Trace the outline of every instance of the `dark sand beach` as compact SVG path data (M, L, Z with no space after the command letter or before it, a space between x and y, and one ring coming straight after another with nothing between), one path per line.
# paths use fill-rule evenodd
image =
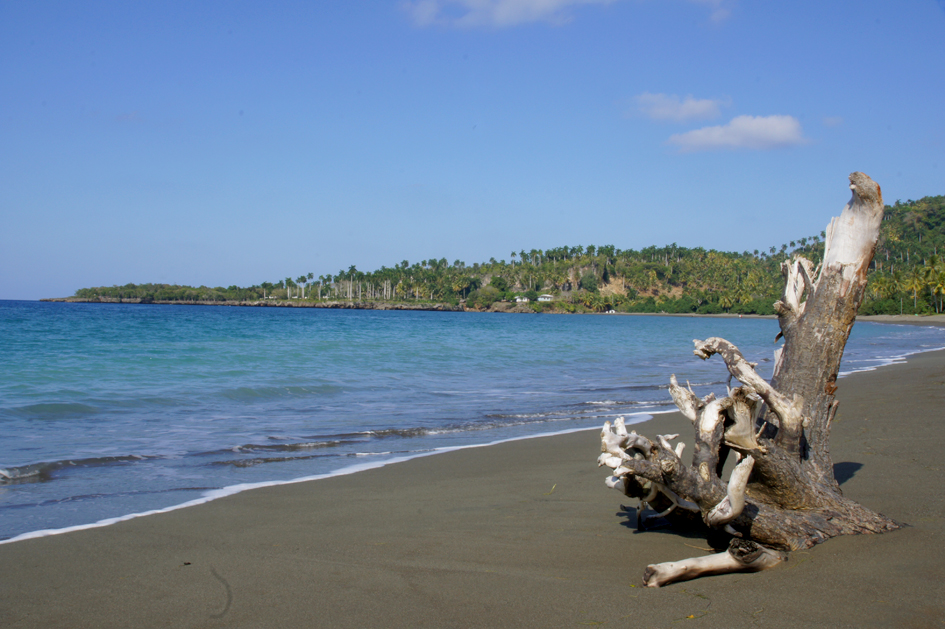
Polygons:
M612 627L945 627L945 427L945 351L912 356L907 363L842 379L838 395L842 405L833 429L832 451L845 494L909 526L890 535L837 538L811 550L792 553L788 563L762 574L713 577L650 590L641 585L646 564L695 556L708 550L705 541L664 530L636 533L634 502L603 485L606 470L595 467L599 446L597 430L527 440L430 456L344 477L250 491L203 505L105 527L0 545L0 627L561 627L594 625ZM691 445L691 426L678 414L660 416L636 428L647 435L677 432Z

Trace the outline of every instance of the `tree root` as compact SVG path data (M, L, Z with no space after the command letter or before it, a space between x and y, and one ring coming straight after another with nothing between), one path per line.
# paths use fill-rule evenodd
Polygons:
M774 376L770 382L761 377L733 343L718 337L695 341L694 355L703 360L719 354L730 375L724 397L699 397L671 376L669 392L680 411L694 424L692 463L682 462L683 444L670 445L677 435L661 435L655 441L626 430L622 417L604 424L598 463L614 468L607 485L641 501L638 525L644 524L643 509L651 505L672 523L701 519L710 528L733 536L727 553L647 566L644 580L649 587L714 574L760 571L776 565L787 558L777 550L805 549L836 535L884 532L900 527L898 523L844 497L834 476L829 447L830 426L837 411L836 382L841 357L865 290L867 274L884 212L880 187L863 173L850 174L852 197L839 218L832 220L826 231L824 261L817 267L799 255L781 266L786 285L775 307L785 345L776 351ZM721 480L727 457L733 453L739 459L727 483ZM732 389L733 378L742 384Z
M749 540L736 539L732 540L728 550L724 552L706 556L691 558L675 562L666 562L647 566L644 575L644 583L649 587L658 587L676 582L689 580L705 576L745 572L756 572L772 568L787 560L787 555L767 548Z

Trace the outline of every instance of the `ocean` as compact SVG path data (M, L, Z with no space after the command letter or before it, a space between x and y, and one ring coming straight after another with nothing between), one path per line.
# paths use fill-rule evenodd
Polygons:
M692 355L692 339L721 336L737 344L765 377L770 377L778 322L769 319L583 315L551 315L55 303L0 301L0 541L104 524L141 514L197 503L252 487L347 473L452 449L596 427L622 414L630 424L673 409L666 387L671 373L699 393L724 392L728 374L719 358L703 362ZM879 367L914 353L945 347L945 328L856 323L843 360L844 373ZM594 466L597 452L588 452L588 466Z

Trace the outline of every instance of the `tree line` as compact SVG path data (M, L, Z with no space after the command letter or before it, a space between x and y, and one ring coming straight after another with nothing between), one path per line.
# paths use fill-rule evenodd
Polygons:
M85 300L116 299L150 302L252 302L266 300L463 303L469 309L489 309L497 303L528 297L528 307L538 311L567 312L638 312L772 314L782 286L781 264L797 252L817 263L823 258L824 232L761 250L729 252L671 245L624 251L610 244L510 251L509 260L491 260L469 265L460 260L432 259L411 263L407 260L366 273L353 265L334 274L316 275L312 272L247 287L196 287L161 284L136 284L78 289L74 297ZM865 314L919 314L943 311L945 294L945 195L886 206L881 236L870 271L867 296L860 311ZM545 293L552 301L536 300Z

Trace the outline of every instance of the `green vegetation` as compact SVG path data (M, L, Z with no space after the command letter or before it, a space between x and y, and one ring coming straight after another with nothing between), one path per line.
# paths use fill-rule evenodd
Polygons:
M936 196L887 206L879 242L874 256L866 300L859 311L864 314L923 314L944 312L943 297L945 293L945 196Z
M823 258L823 232L762 251L735 253L673 245L621 251L612 245L568 247L512 252L510 262L492 260L467 266L463 261L429 260L411 264L407 261L371 272L360 272L354 265L333 275L316 276L312 273L249 287L210 288L155 284L145 284L79 289L74 297L85 300L116 299L150 302L234 302L281 300L368 302L465 303L467 308L488 309L498 302L514 302L516 295L530 299L527 307L537 312L633 312L771 314L782 285L780 264L798 252L817 264ZM945 195L887 206L881 237L870 272L870 283L861 314L901 314L942 312L945 295ZM539 293L553 295L553 302L536 302Z

